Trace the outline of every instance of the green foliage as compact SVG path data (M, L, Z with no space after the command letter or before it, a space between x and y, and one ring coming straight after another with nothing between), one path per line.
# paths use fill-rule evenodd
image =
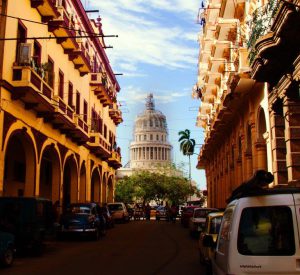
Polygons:
M191 187L189 181L185 178L173 175L169 176L165 174L160 173L156 173L145 171L141 171L131 176L121 179L117 184L115 194L116 200L126 202L126 203L135 201L136 202L148 202L154 199L158 204L162 201L166 200L172 203L180 204L186 201L188 197L194 194L199 192L196 187Z
M195 140L190 137L190 130L186 129L187 130L181 131L178 133L179 135L180 136L178 141L180 142L180 149L183 153L185 155L191 155L194 153L195 145L196 144Z

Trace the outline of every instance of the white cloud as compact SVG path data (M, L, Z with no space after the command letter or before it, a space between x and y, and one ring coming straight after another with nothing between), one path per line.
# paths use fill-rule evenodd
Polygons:
M171 27L164 25L155 15L168 16L160 11L183 15L193 21L193 14L197 14L198 1L191 0L187 1L175 0L151 0L147 1L117 0L113 1L107 0L98 1L92 0L91 4L98 8L102 17L103 30L105 34L118 34L119 38L106 38L107 44L112 44L114 49L107 52L113 67L123 69L119 66L120 62L124 66L137 66L137 64L148 64L167 67L171 69L182 68L186 68L192 65L196 66L198 51L196 47L190 46L189 42L194 41L196 46L196 35L186 32L179 22Z

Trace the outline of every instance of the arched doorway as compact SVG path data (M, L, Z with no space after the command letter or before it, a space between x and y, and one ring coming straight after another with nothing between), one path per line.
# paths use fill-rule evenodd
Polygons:
M262 169L267 170L267 149L266 142L264 136L264 135L266 132L266 122L264 110L262 108L259 110L258 117L258 141L256 146L257 154L257 169Z
M67 158L64 166L63 181L63 209L67 209L65 208L71 203L77 202L78 200L78 179L76 163L73 155Z
M107 202L113 202L114 191L113 188L113 178L111 175L108 180L107 187Z
M106 171L104 174L103 172L102 188L102 203L106 203L107 201L107 177L108 173Z
M85 163L83 163L80 170L80 180L79 197L79 201L82 202L86 202L86 172Z
M40 189L39 195L45 198L50 199L54 202L59 201L60 197L60 178L61 173L59 156L57 152L54 147L50 145L46 147L42 154L40 170L40 186L39 191Z
M10 138L8 142L5 154L4 175L3 196L35 196L35 186L36 164L35 152L32 140L25 131L16 131Z
M100 175L98 169L94 169L92 174L91 181L91 201L94 202L100 202L100 192L101 194L100 185Z

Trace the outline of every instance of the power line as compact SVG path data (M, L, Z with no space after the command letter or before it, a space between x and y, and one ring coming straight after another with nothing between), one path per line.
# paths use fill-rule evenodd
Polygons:
M41 25L57 27L57 25L56 24L46 23L41 22L28 19L14 16L4 14L0 13L0 16L4 17L13 18L11 19L21 20L23 21ZM76 29L68 27L62 26L60 26L60 28L81 32L88 34L97 35L97 33L84 31L80 29Z
M99 34L97 35L84 35L66 36L52 36L50 35L46 37L26 37L26 40L30 40L43 39L47 40L50 39L59 39L76 38L84 38L101 37L118 37L118 35L107 35ZM0 38L0 41L4 41L19 40L24 40L21 38Z

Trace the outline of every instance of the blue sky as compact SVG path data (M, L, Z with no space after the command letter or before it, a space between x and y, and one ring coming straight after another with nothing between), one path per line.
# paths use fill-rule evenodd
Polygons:
M107 49L106 52L109 58L113 69L115 73L123 73L123 76L117 76L121 89L117 99L121 102L124 122L117 127L117 141L122 151L122 162L124 166L129 161L129 147L132 136L134 121L137 115L143 111L147 93L153 93L156 107L166 115L169 131L169 140L173 147L173 159L176 164L184 163L185 169L188 173L188 158L182 155L179 148L178 139L178 131L190 128L191 137L195 139L197 144L203 143L203 132L201 128L195 126L198 109L200 101L191 98L192 87L197 82L197 67L199 48L197 38L201 27L196 22L200 1L192 0L113 0L82 0L86 9L98 9L102 20L104 34L111 35L118 35L118 38L105 38L106 46L111 45L114 49ZM206 189L206 183L204 171L196 169L197 155L192 156L192 178L200 189ZM199 144L196 149L196 154L201 150Z

